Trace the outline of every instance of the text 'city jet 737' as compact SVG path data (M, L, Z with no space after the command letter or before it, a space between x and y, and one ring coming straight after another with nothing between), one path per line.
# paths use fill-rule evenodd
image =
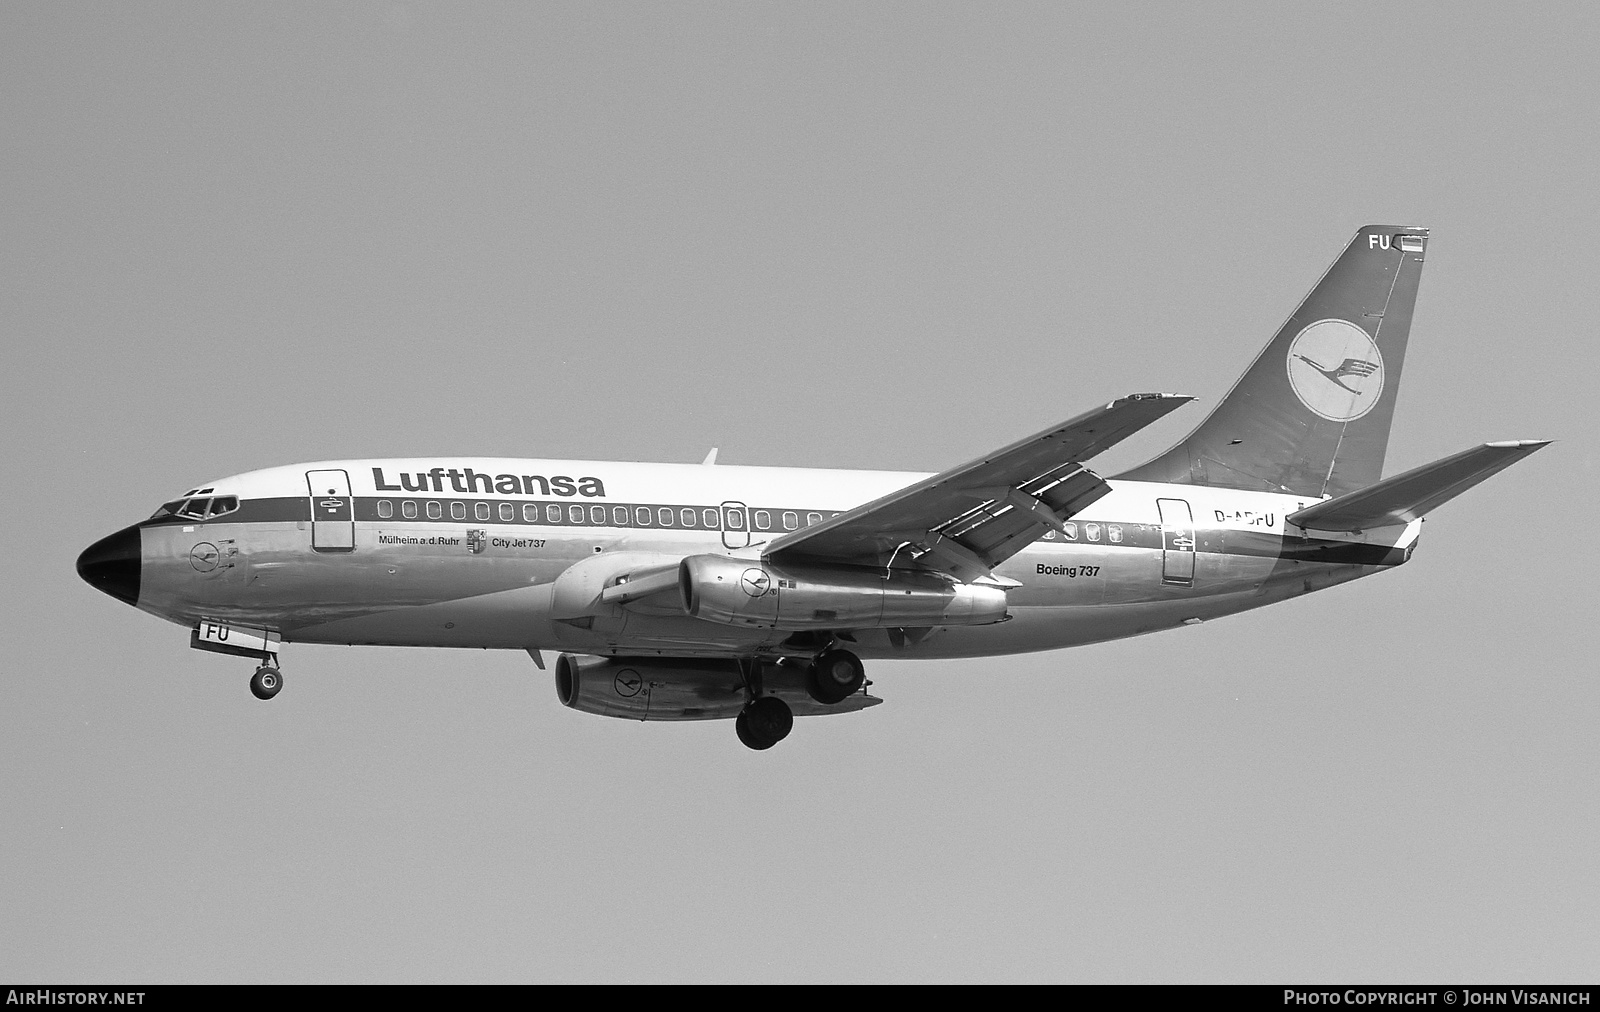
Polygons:
M1425 513L1545 445L1543 441L1490 442L1386 479L1382 467L1428 238L1420 227L1364 226L1216 409L1185 440L1146 464L1114 477L1094 472L1092 458L1191 399L1166 393L1133 393L939 474L733 466L664 464L466 457L321 461L253 471L200 484L81 553L77 571L97 590L190 629L191 647L257 659L251 690L268 700L282 688L277 653L284 642L524 649L542 669L544 651L558 651L553 680L561 704L589 713L639 720L732 720L744 745L766 750L789 734L795 717L854 713L882 701L868 692L865 659L957 658L1051 650L1198 623L1381 572L1411 559Z

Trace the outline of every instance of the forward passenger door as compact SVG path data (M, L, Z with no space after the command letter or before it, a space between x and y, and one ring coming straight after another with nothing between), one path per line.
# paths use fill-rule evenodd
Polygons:
M310 499L313 550L330 552L351 551L355 546L353 505L349 477L345 470L311 470L306 474Z

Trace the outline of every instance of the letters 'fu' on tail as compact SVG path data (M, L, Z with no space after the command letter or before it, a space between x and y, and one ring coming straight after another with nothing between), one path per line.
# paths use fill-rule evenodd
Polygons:
M1427 229L1373 224L1362 228L1219 406L1187 439L1157 458L1125 474L1123 478L1336 497L1380 480L1427 240Z

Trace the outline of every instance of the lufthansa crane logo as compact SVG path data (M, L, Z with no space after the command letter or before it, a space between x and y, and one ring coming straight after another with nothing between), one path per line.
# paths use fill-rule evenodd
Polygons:
M206 573L214 571L220 563L221 553L217 546L208 542L203 542L193 547L190 554L190 563L197 572Z
M766 594L770 588L771 582L770 576L765 570L757 568L749 568L741 575L741 586L747 594L753 598L757 598Z
M641 690L643 683L642 677L637 670L630 668L623 668L614 676L614 689L619 696L630 697L637 695Z
M1375 406L1383 390L1384 376L1382 356L1373 340L1364 329L1346 320L1326 319L1312 324L1301 331L1291 343L1286 364L1288 378L1297 397L1307 408L1320 417L1334 422L1349 422L1364 416Z

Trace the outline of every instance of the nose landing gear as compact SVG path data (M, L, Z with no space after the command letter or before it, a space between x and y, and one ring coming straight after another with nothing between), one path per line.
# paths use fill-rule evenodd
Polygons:
M269 700L278 694L282 687L283 681L281 673L278 668L268 663L264 663L256 669L250 681L250 689L257 699Z

